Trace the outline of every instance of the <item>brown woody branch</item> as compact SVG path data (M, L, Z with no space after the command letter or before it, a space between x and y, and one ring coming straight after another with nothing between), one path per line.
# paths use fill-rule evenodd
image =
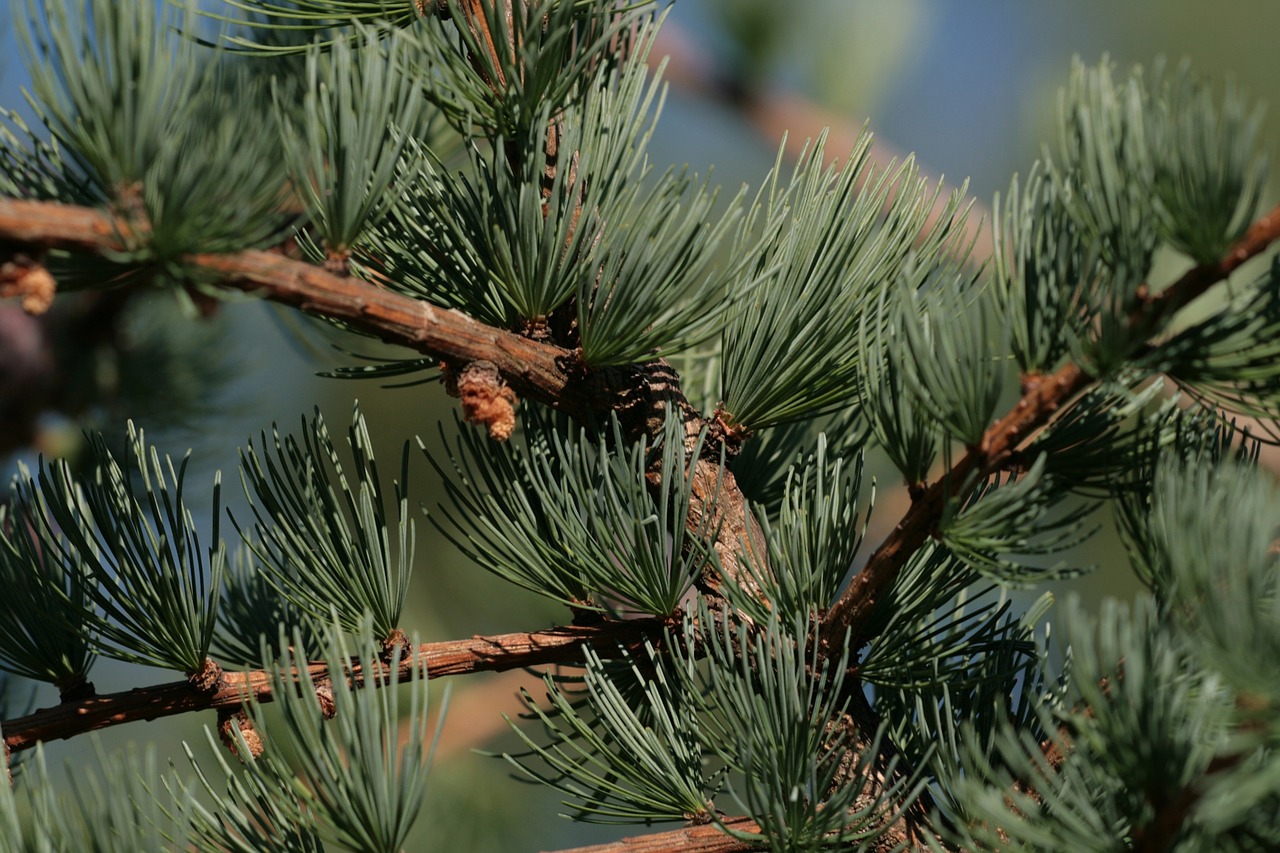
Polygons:
M1172 286L1159 293L1146 298L1141 307L1148 322L1162 320L1201 296L1209 287L1225 278L1246 262L1264 251L1280 234L1280 204L1255 221L1240 240L1233 245L1224 257L1215 263L1194 267Z
M249 699L262 703L273 701L270 673L263 670L224 673L217 691L202 693L185 680L69 702L3 722L4 744L9 752L32 748L37 742L62 739L128 722L154 719L195 711L237 708ZM563 627L529 633L515 633L419 645L414 656L408 656L400 663L400 675L407 678L416 666L430 678L486 671L504 671L518 668L577 661L583 648L594 647L613 653L619 646L638 650L645 640L657 638L665 622L650 618L611 622L589 627ZM313 664L307 674L313 682L329 675L325 664ZM351 669L351 680L358 682L362 676L359 665Z
M850 630L849 647L855 650L870 640L869 618L886 590L890 587L910 558L933 535L946 502L967 483L1000 469L1017 447L1037 429L1044 425L1056 411L1092 380L1076 365L1068 364L1053 374L1043 377L1032 386L1013 409L986 431L980 449L970 451L950 470L914 499L905 516L872 555L830 611L824 627L824 636L830 643L843 643L845 632Z
M557 408L582 421L615 410L630 434L660 435L664 402L688 410L677 375L661 362L586 371L572 351L481 323L461 312L445 308L357 279L333 274L321 268L266 251L248 250L229 254L192 254L179 259L195 273L211 276L219 286L248 293L324 318L337 320L384 341L448 361L457 367L474 361L491 363L517 394ZM107 256L127 250L120 235L126 224L102 211L50 202L0 198L0 239L34 250L57 249Z
M614 842L559 851L559 853L741 853L759 849L759 845L740 840L725 833L717 824L683 827L679 829L622 839ZM723 826L737 831L748 832L760 832L759 827L747 817L722 818Z
M491 362L517 393L552 405L573 399L571 365L575 362L569 351L478 322L460 311L444 308L356 279L333 275L317 267L267 252L250 250L228 255L193 255L183 259L191 265L217 275L219 286L245 291L316 316L337 319L385 341L460 364L476 361Z
M668 404L689 424L689 432L695 436L702 422L682 394L679 376L662 361L586 371L572 351L481 323L461 312L437 306L358 279L336 275L321 268L267 251L249 250L228 254L193 254L180 259L195 272L212 277L219 286L242 291L328 319L338 320L390 343L443 359L456 367L477 361L491 365L517 394L560 409L583 423L614 413L630 438L660 436ZM54 203L0 198L0 238L35 250L58 249L108 256L128 248L120 235L127 225L102 211ZM744 498L728 472L700 477L709 492L719 488L715 502L726 521L716 547L727 571L736 574L738 539L750 527Z
M195 270L215 274L221 286L241 290L320 316L336 319L389 342L437 357L462 362L482 360L493 362L517 393L551 404L572 399L571 352L480 323L458 311L442 308L357 279L335 275L313 265L264 251L249 250L226 255L198 254L181 259ZM109 214L94 209L47 202L0 198L0 238L29 248L58 249L101 255L123 252L127 248L120 235L125 225Z
M828 643L841 644L848 630L850 647L855 649L872 639L869 617L911 557L934 532L946 501L967 485L1002 469L1021 445L1050 420L1053 415L1093 381L1078 365L1069 363L1051 375L1026 379L1027 390L1014 407L987 429L979 445L970 449L955 466L916 498L902 520L879 547L829 612L823 636ZM1151 329L1280 238L1280 205L1258 219L1217 263L1195 266L1162 293L1142 299L1130 319L1137 328Z

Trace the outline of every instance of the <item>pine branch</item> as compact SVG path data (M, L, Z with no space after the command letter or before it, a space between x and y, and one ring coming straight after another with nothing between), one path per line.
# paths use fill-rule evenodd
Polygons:
M199 254L180 259L196 272L211 275L219 286L242 291L328 319L336 319L385 341L446 360L454 367L478 362L492 365L505 383L518 394L557 408L582 422L604 419L609 411L617 413L627 439L661 436L668 405L680 413L689 436L697 436L703 423L681 392L679 376L663 361L584 372L571 351L478 322L459 311L439 307L354 278L335 275L319 267L265 251L250 250L229 254ZM98 210L54 203L0 198L0 239L33 251L56 249L83 252L107 258L126 249L121 235L130 233L128 224ZM715 547L727 572L738 577L737 554L741 537L752 533L745 500L731 474L710 461L701 460L694 492L701 504L717 506L723 523ZM707 460L716 453L709 442Z
M221 286L241 290L327 318L338 319L387 342L460 363L491 361L517 393L545 402L573 404L570 352L482 324L457 311L437 307L356 279L334 275L312 265L263 251L250 250L226 255L194 255L182 260L196 270L214 274ZM126 250L121 235L130 233L129 225L101 211L56 203L0 199L0 239L35 249L60 249L106 256Z
M34 747L37 742L62 739L132 721L149 720L195 711L240 707L249 697L260 703L272 701L270 672L262 670L224 673L217 691L203 693L185 680L65 703L2 723L6 750L16 752ZM577 661L583 648L596 646L613 651L620 645L637 651L645 641L656 638L664 624L658 619L638 619L585 627L561 627L536 632L507 634L420 645L415 655L405 655L400 662L401 679L408 677L410 667L419 662L429 678L486 671L505 671L525 667ZM307 674L312 682L329 675L325 665L315 664ZM360 667L353 667L353 681L360 679Z
M1052 416L1093 381L1080 366L1070 362L1051 375L1024 378L1025 392L1013 408L986 430L978 446L972 447L957 464L915 499L906 514L831 608L824 626L824 639L834 645L842 642L847 630L851 649L859 648L872 638L868 628L870 615L910 558L932 536L946 501L965 483L986 477L1002 468L1023 442L1049 421ZM1195 266L1160 294L1143 298L1130 316L1130 323L1141 328L1153 328L1156 322L1189 303L1280 238L1280 205L1256 220L1244 236L1217 263Z
M1192 268L1177 282L1158 294L1147 296L1138 309L1146 321L1150 323L1167 317L1202 295L1210 286L1223 279L1240 266L1266 249L1280 234L1280 206L1277 206L1254 222L1239 241L1216 263L1201 265Z
M740 853L761 849L759 844L739 839L726 833L724 829L747 833L757 833L761 829L749 817L738 816L722 818L719 824L683 827L679 829L641 836L627 837L614 842L562 850L557 853ZM869 849L877 850L903 849L887 842L883 846L875 845Z
M618 841L564 850L559 853L735 853L759 849L758 845L739 840L727 834L717 825L710 824L701 826L689 826L669 831L625 838ZM747 817L731 817L722 820L723 827L745 832L759 832L759 827Z
M550 405L583 422L616 410L629 438L660 435L665 402L673 405L688 417L694 414L680 390L679 377L662 361L584 372L572 351L478 322L459 311L444 308L353 278L335 275L313 265L265 251L249 250L230 254L202 254L183 257L180 262L196 272L210 275L218 286L241 291L327 319L337 320L386 342L446 360L456 368L476 361L490 364L517 394ZM54 203L0 198L0 241L30 251L64 250L108 257L124 252L132 225L96 209Z

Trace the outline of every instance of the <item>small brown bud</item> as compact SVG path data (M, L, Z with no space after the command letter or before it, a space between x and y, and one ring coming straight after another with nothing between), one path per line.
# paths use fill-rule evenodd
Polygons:
M56 291L56 282L44 266L20 255L0 264L0 297L20 297L22 309L33 316L45 313L51 307Z
M398 653L403 657L409 653L409 639L407 634L402 629L396 628L382 641L382 656L384 660L389 661L395 656L397 647L402 650Z
M200 669L189 674L188 681L193 687L203 693L211 693L216 691L221 684L223 673L222 667L210 658L206 657Z
M492 362L476 361L468 364L451 378L462 404L464 419L470 423L485 425L491 438L500 441L507 441L515 430L515 405L518 401L516 395L504 382L497 368Z
M325 719L332 719L336 716L337 710L332 684L326 681L316 685L315 690L315 694L322 714Z
M237 757L245 761L240 741L235 735L238 731L248 750L248 758L256 759L265 751L265 744L249 717L242 708L225 708L219 708L217 728L220 740Z

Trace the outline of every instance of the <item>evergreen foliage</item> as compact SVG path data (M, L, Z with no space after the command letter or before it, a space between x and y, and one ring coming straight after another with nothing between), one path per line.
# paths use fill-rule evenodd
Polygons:
M1077 63L1061 101L1058 142L996 203L990 264L972 263L964 193L924 179L914 162L875 164L867 134L847 153L818 140L751 190L721 192L711 180L652 166L645 149L662 103L661 63L647 67L663 15L650 4L598 0L225 0L214 37L192 2L27 1L16 16L40 131L0 114L0 284L49 273L64 290L156 286L211 299L245 289L406 349L403 357L346 373L380 378L438 368L467 421L444 453L424 451L447 494L426 516L483 569L567 607L565 626L520 646L509 634L467 659L456 643L409 640L405 604L416 544L408 439L394 481L381 477L359 409L340 453L318 413L296 436L263 433L240 452L239 473L250 509L226 533L216 478L207 521L188 509L186 467L149 446L131 424L124 454L94 437L87 467L46 460L15 475L0 516L0 706L12 784L0 784L0 850L403 850L423 800L435 741L427 717L431 654L448 651L473 669L545 665L545 697L526 694L515 772L557 790L575 821L687 824L690 832L638 841L671 849L1263 850L1280 848L1280 493L1257 456L1280 416L1280 261L1255 280L1218 284L1280 236L1280 212L1258 215L1267 170L1256 107L1181 67L1129 72ZM153 753L98 757L102 769L56 790L38 742L130 720L217 707L214 755L164 770ZM1090 613L1068 603L1049 632L1050 593L1021 608L1009 592L1082 571L1070 549L1094 534L1109 509L1146 594ZM883 542L868 542L873 451L902 475L912 505ZM178 671L186 681L100 698L86 679L97 655ZM28 714L14 676L56 685L63 704ZM1167 247L1190 261L1182 278L1152 281L1153 255ZM768 49L755 2L736 17L749 50ZM1216 286L1229 292L1193 320L1180 311Z

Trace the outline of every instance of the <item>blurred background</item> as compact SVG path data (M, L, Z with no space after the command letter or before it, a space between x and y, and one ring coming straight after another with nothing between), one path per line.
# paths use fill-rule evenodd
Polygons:
M688 164L702 174L712 167L723 186L757 185L772 164L784 129L795 143L832 127L832 151L847 149L864 122L888 151L916 152L927 172L954 185L968 178L970 192L984 211L1016 172L1024 175L1054 131L1058 89L1065 84L1073 54L1092 64L1108 54L1119 67L1188 58L1198 72L1220 80L1231 78L1252 98L1280 103L1280 66L1273 43L1280 26L1280 4L1270 0L1148 0L1035 3L1016 0L678 0L670 11L660 50L670 55L671 90L650 153L657 166ZM7 477L20 462L78 453L86 427L122 437L126 417L134 417L160 449L176 455L192 449L189 496L198 517L215 470L223 470L232 513L240 506L234 473L237 448L274 423L294 432L315 406L340 433L357 398L385 460L397 460L406 437L419 435L433 448L453 429L455 407L436 384L386 389L374 383L320 378L317 373L359 362L347 352L380 352L370 340L339 338L292 314L247 301L225 304L201 319L169 297L154 294L117 305L109 296L70 301L42 326L9 304L0 308L0 457ZM554 793L513 780L505 762L474 753L517 748L499 714L519 712L513 695L522 683L539 696L538 681L520 673L436 683L434 702L451 690L449 715L413 851L519 851L568 847L645 832L644 827L591 827L562 820ZM566 617L558 608L499 582L464 559L422 518L408 629L427 641L547 627ZM1053 585L1054 594L1131 595L1136 587L1114 540L1104 530L1081 560L1105 565L1086 579ZM182 740L203 744L202 720L183 718L110 730L102 739L109 752L127 741L152 741L161 755L179 756ZM25 75L7 18L0 21L0 105L18 108ZM92 674L100 693L171 680L175 676L102 660ZM443 496L416 450L410 485L412 499L432 509ZM897 519L893 472L876 464L880 480L876 520L890 527ZM94 760L88 737L50 748L51 765ZM1280 114L1270 113L1264 134L1272 148L1280 137ZM1160 263L1166 279L1179 273L1184 262L1171 256ZM37 706L55 703L53 693L39 692ZM1280 197L1274 178L1263 205Z

